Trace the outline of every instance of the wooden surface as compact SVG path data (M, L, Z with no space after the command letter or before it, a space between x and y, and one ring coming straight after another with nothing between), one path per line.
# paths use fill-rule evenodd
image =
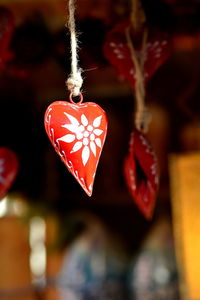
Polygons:
M23 287L27 286L27 291L24 292L24 296L14 297L6 297L5 300L31 300L35 299L33 296L33 292L28 288L31 283L31 277L29 265L29 253L28 230L28 226L16 217L4 217L0 219L0 245L1 243L0 252L0 299L5 299L1 296L1 291L14 291L14 289L19 289Z
M200 278L200 261L199 257L200 251L200 241L199 237L200 229L200 151L183 155L174 155L170 157L170 172L171 190L172 198L173 218L176 248L180 277L180 284L182 295L181 299L200 300L200 286L199 282Z

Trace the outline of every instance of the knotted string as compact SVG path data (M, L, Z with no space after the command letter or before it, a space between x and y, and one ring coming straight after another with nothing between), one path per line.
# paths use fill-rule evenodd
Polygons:
M151 116L145 105L145 93L144 78L143 73L145 56L145 52L147 37L147 31L145 31L143 35L142 48L141 55L140 59L138 58L131 39L130 31L130 27L128 27L125 32L128 46L130 50L131 54L131 58L134 64L135 68L135 92L136 106L135 121L135 125L137 129L141 131L146 132L148 131L148 127L151 120Z
M83 80L81 74L81 70L78 66L78 62L77 47L78 49L77 42L77 38L75 22L75 16L74 18L75 12L75 0L69 0L68 4L69 6L69 12L68 27L70 32L71 46L71 74L67 80L66 83L68 89L72 94L73 96L77 96L80 94L80 90L82 86Z

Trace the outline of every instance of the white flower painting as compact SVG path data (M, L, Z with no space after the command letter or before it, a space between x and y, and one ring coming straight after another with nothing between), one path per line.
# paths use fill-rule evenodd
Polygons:
M102 148L102 143L100 138L101 134L102 136L103 130L99 129L100 123L101 125L102 115L99 116L94 119L92 123L89 123L89 122L87 118L83 113L81 116L80 122L75 117L65 112L64 113L67 117L71 123L67 123L61 126L69 130L72 133L68 133L60 138L57 139L57 141L62 141L68 143L73 143L72 149L71 149L70 153L72 153L76 152L81 149L81 156L84 167L87 163L92 152L92 154L96 157L97 147Z

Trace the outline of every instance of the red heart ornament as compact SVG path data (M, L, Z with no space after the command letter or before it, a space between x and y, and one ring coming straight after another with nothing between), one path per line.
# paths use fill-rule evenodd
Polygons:
M135 76L135 67L131 56L131 52L127 41L126 34L126 30L129 29L132 41L137 57L141 59L142 51L142 41L144 32L144 28L138 31L134 31L129 21L125 21L125 22L118 24L112 31L108 33L106 41L104 45L104 54L107 59L116 69L120 76L126 79L134 88L136 79ZM171 43L169 42L169 38L167 34L162 32L149 29L148 34L147 43L145 49L144 66L143 75L146 83L153 75L169 56L171 52Z
M14 30L14 18L12 12L6 8L2 6L0 6L0 69L1 71L4 67L6 62L12 58L12 54L9 49L9 47Z
M44 120L45 127L47 134L55 149L68 169L80 184L86 193L90 196L92 195L93 185L97 167L106 136L107 130L107 118L103 109L96 104L91 102L81 103L82 99L80 103L72 103L61 101L57 101L51 104L47 109Z
M125 158L124 165L124 173L126 182L129 190L136 204L140 210L147 219L151 219L152 217L156 198L158 190L159 177L158 172L158 166L157 159L152 147L142 133L136 130L135 129L131 136L130 142L129 155Z
M4 147L0 147L0 199L4 198L6 194L7 193L16 177L18 171L19 165L17 157L14 152L9 149Z

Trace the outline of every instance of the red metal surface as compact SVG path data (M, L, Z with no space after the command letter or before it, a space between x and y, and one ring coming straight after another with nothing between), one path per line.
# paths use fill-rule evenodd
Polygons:
M129 153L124 162L124 173L126 182L131 195L134 201L140 210L147 219L151 219L153 214L157 193L158 190L159 178L158 166L156 156L151 146L144 135L140 131L134 130L131 135Z
M107 133L107 118L105 113L101 107L96 104L91 102L81 103L72 103L61 101L56 101L47 108L44 121L47 134L57 152L68 169L73 175L88 195L91 196L92 194L94 180L98 163Z

